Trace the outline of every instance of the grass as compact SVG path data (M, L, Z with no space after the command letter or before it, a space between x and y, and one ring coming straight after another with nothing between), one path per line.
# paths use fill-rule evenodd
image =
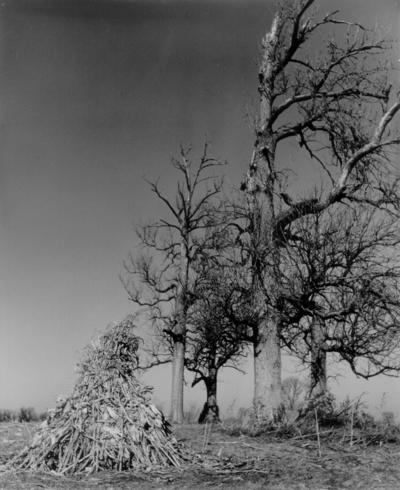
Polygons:
M360 488L364 490L398 490L400 486L400 429L393 416L382 410L382 419L376 422L366 411L360 399L348 400L338 405L331 395L327 394L309 405L307 410L301 403L293 410L282 410L274 425L255 426L252 409L230 407L220 423L200 425L196 423L200 410L195 404L191 404L186 411L184 425L171 427L175 436L183 446L188 458L181 467L134 469L127 471L106 470L92 475L60 477L49 472L15 471L4 466L6 462L31 440L37 427L35 423L0 422L0 488L28 490L34 488L57 489L83 489L101 488L117 490L135 489L204 490L211 488L257 490L345 490L349 488Z
M327 428L323 422L319 429L320 445L318 442L315 423L304 426L302 435L287 435L282 424L279 428L254 431L250 426L251 413L247 410L232 410L220 424L211 424L207 426L191 423L173 427L173 433L191 455L191 460L180 468L169 468L138 471L132 470L123 472L105 471L89 476L79 476L60 477L49 473L6 470L3 466L0 476L0 488L28 490L34 488L57 489L84 489L101 488L117 490L135 489L202 490L211 488L255 490L343 490L350 488L393 490L400 488L400 445L397 437L399 428L390 424L385 420L375 423L375 440L362 438L355 422L356 418L353 410L353 425ZM33 423L1 423L0 428L0 457L3 464L30 440L38 425ZM197 411L194 407L190 407L189 420Z

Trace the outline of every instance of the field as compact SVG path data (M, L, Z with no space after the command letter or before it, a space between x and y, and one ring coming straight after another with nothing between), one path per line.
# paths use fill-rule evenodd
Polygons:
M0 423L0 489L103 489L108 490L149 489L190 490L220 489L273 490L337 490L341 489L400 490L400 446L397 440L393 442L372 439L367 443L356 434L344 434L341 440L330 438L321 430L319 445L316 434L305 434L289 438L279 437L272 431L255 436L245 435L238 430L218 425L202 426L195 424L173 427L174 434L182 443L189 456L187 463L182 468L161 470L150 468L142 471L116 472L105 472L83 477L62 477L48 473L38 473L5 469L5 463L30 441L36 427L34 423Z

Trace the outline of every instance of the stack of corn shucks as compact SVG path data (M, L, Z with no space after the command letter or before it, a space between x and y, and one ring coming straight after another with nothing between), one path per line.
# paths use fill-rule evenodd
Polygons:
M71 396L57 399L56 408L49 411L48 419L41 425L30 446L26 448L9 463L13 468L51 471L61 474L84 473L88 474L106 469L122 470L154 466L179 466L183 460L183 454L179 445L172 435L168 424L163 415L150 400L151 388L143 387L136 379L134 375L137 364L138 339L133 333L132 317L129 317L119 325L108 328L101 338L86 347L85 356L79 367L80 376L75 385Z

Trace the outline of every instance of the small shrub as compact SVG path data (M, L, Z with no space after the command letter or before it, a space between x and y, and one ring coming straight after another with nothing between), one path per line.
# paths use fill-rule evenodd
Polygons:
M15 411L4 409L0 409L0 422L9 422L17 420L17 414Z
M254 412L252 407L250 408L241 407L236 411L233 410L234 402L229 408L224 417L221 417L221 428L232 436L239 436L243 434L249 434L253 435L256 424L254 416Z
M240 423L242 429L248 429L253 425L254 421L254 411L252 407L248 408L240 407L238 410L237 414L238 420Z
M33 407L29 407L27 408L23 407L19 410L18 417L19 422L36 422L40 419L39 418L34 408Z
M375 426L375 422L373 417L366 412L366 407L364 403L359 399L351 401L347 396L346 399L341 403L339 407L337 416L341 421L343 426L344 425L352 424L354 428L365 430L368 428L371 428Z
M198 407L196 403L191 403L188 408L184 413L184 422L188 424L196 424L198 421L200 413L201 410Z
M396 425L395 420L395 416L393 412L390 412L386 411L382 413L382 421L384 425L389 427L393 427Z

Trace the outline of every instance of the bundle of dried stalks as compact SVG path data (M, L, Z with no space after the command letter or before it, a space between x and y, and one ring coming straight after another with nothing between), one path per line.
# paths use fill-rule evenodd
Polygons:
M104 469L124 470L137 467L180 465L183 459L182 451L172 435L168 424L163 415L150 400L149 395L152 389L141 385L133 375L137 366L138 337L134 336L132 318L130 316L119 325L108 328L105 334L97 341L86 347L85 356L79 367L80 375L70 397L57 399L56 408L49 411L48 419L41 425L30 446L26 448L10 462L10 466L19 469L27 469L51 471L61 474L79 473L84 472L89 474Z

